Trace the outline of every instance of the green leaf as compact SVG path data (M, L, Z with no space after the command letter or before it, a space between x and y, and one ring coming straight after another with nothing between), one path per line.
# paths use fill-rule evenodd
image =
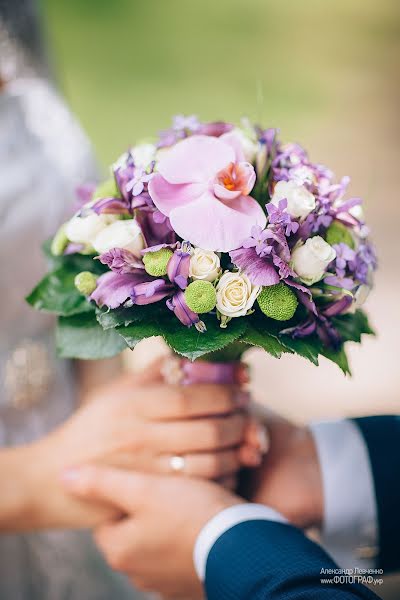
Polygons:
M348 360L344 346L338 351L335 351L329 348L323 348L320 353L328 359L332 361L338 365L345 375L351 375L351 370L349 365Z
M343 341L352 341L360 343L362 334L369 334L373 335L375 334L372 328L370 327L367 316L362 310L358 310L353 314L349 313L332 318L332 322L338 331Z
M253 325L249 323L245 332L239 340L250 345L259 347L263 349L272 356L279 359L284 352L291 352L283 346L277 338L269 333L265 329L264 331L256 329Z
M221 350L242 336L246 327L246 320L240 318L232 319L228 324L226 328L221 328L218 321L214 315L207 316L203 319L208 330L203 333L198 332L194 326L188 328L179 323L179 321L171 321L162 326L160 332L166 342L175 352L193 361L198 358L207 354Z
M95 360L100 359L109 358L118 354L127 347L123 338L114 330L104 331L101 326L97 323L94 312L67 317L59 317L56 333L56 339L57 351L60 356L64 358L87 359Z
M108 267L102 264L99 260L95 260L93 254L86 255L77 253L67 255L55 256L51 253L51 245L52 239L45 241L42 246L42 250L48 261L50 268L53 269L66 268L77 273L84 271L89 271L97 274L101 274L107 271Z
M93 306L84 296L79 293L74 284L74 281L77 271L66 267L62 267L46 275L26 298L27 302L32 305L35 309L50 312L62 316L68 316L94 310Z
M165 313L166 309L165 305L161 305L154 304L145 306L140 305L129 308L121 308L113 310L103 309L97 309L97 319L98 321L104 329L108 329L123 326L127 326L138 321L149 320L157 320L157 318L162 316L162 313Z
M294 353L299 355L311 361L314 365L318 366L318 356L321 351L322 345L318 339L314 336L310 336L303 339L299 339L293 338L288 335L280 335L279 340L283 345Z
M133 349L138 343L144 339L152 337L161 335L161 332L159 326L156 321L142 322L140 321L124 327L120 327L115 330L120 334L125 341L129 348Z

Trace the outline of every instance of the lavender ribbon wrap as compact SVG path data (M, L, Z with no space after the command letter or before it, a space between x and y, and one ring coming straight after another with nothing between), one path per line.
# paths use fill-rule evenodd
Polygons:
M241 364L239 361L225 362L220 362L216 363L198 360L199 361L192 362L186 359L182 359L180 362L181 371L183 376L181 382L182 385L187 385L203 383L222 384L235 384L239 383L238 378L238 369Z

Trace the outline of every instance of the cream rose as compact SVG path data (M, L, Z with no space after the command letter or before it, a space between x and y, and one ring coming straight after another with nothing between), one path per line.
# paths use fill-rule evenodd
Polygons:
M194 248L193 252L190 259L189 276L195 280L204 280L212 282L220 275L220 258L216 252L204 250L200 248Z
M242 127L236 127L225 135L231 138L235 138L237 142L241 147L246 161L251 163L255 160L259 147L255 133L249 127L240 128Z
M271 201L274 205L278 205L280 200L287 198L287 212L294 218L304 218L315 209L316 204L315 197L307 189L304 185L300 185L294 181L280 181L276 183Z
M134 219L127 220L120 220L113 223L105 228L97 235L93 241L93 246L100 255L114 248L122 248L130 251L137 257L141 257L141 250L144 248L145 244L141 229L136 220Z
M292 253L291 262L292 267L300 279L309 286L322 279L325 273L326 269L330 262L336 258L336 252L321 236L316 236L308 239L303 245L295 247Z
M92 245L94 239L101 231L116 219L116 217L112 215L98 215L94 212L84 217L76 216L72 217L66 224L65 229L65 233L69 241L75 243Z
M261 290L261 286L254 286L246 275L236 272L225 272L219 281L216 289L217 295L217 301L216 306L219 312L223 315L230 318L244 316L252 307L258 295Z

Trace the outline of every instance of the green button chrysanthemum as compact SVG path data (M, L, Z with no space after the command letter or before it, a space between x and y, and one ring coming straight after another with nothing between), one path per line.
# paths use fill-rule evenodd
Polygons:
M199 314L206 313L214 309L216 305L216 291L211 282L200 280L196 280L187 287L185 291L185 299L188 306L192 311Z
M350 248L354 249L355 245L353 236L347 227L343 224L337 221L333 221L331 225L327 229L325 237L327 242L332 246L336 244L344 243L348 245Z
M64 251L67 246L69 241L66 235L65 230L66 228L64 223L58 230L53 239L51 243L51 253L55 256L61 256L64 252Z
M83 271L76 275L74 282L75 286L82 295L88 296L96 289L97 283L97 277L92 273L88 271Z
M279 283L274 285L263 287L263 288L258 297L258 303L261 310L265 315L275 320L284 321L291 319L295 312L298 305L298 301L295 294L288 286L283 283Z
M143 262L145 266L145 271L149 274L155 277L161 277L167 275L167 266L169 261L173 254L173 251L169 248L162 248L162 249L152 252L145 253L143 257Z

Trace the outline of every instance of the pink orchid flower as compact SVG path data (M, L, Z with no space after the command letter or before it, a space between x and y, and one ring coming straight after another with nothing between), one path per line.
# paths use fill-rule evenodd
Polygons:
M195 245L207 250L227 252L240 247L242 243L250 234L252 226L266 227L266 217L260 205L249 195L254 185L256 177L253 166L244 160L243 151L235 138L228 133L217 138L200 135L194 135L179 142L164 154L158 164L158 172L149 183L149 193L158 210L169 218L173 228L179 236Z

